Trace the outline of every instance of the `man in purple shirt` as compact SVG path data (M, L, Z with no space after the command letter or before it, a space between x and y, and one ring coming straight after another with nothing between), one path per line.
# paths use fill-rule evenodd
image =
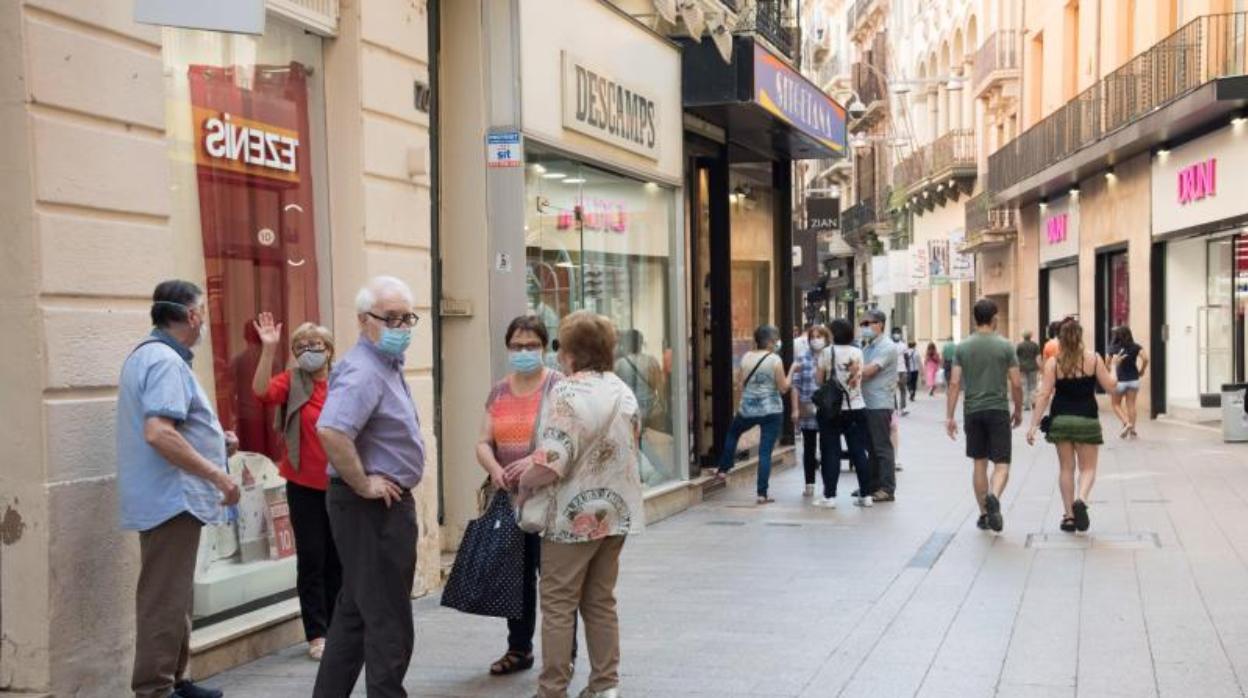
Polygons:
M410 600L416 561L417 522L411 489L421 482L425 453L417 412L403 374L404 355L419 317L412 312L413 296L409 286L394 277L376 277L357 294L356 307L360 330L359 342L336 364L330 377L328 395L318 423L318 433L331 464L327 502L330 524L343 566L343 581L314 690L314 698L345 698L351 694L361 669L366 667L367 694L371 698L406 697L402 683L413 651L414 631Z

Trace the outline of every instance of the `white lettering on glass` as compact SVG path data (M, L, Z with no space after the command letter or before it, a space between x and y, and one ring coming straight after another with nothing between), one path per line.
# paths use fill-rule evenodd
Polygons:
M286 172L296 172L298 164L297 151L300 140L254 126L237 125L228 113L219 118L209 118L204 123L204 150L211 158L239 161L247 165L263 167Z

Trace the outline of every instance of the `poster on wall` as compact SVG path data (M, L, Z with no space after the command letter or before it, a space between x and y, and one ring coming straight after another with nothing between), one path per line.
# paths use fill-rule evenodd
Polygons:
M929 282L931 286L948 285L950 273L949 240L931 240L928 244L929 270Z
M929 289L929 260L927 247L922 245L914 245L909 249L910 273L910 286L912 291L919 291Z
M975 255L965 254L961 251L965 243L965 230L960 228L953 230L950 234L949 244L950 256L950 279L954 281L975 281Z

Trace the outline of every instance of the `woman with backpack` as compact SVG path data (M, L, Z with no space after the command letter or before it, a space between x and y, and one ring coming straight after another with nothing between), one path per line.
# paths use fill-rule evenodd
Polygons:
M837 407L830 410L823 408L818 416L822 456L823 506L835 509L843 438L847 450L846 454L857 475L860 496L855 499L855 506L871 507L874 502L869 493L875 491L875 478L871 468L867 450L867 437L864 415L865 404L861 390L862 350L853 345L854 335L853 325L845 319L835 319L830 326L833 345L824 350L819 362L816 379L823 390L831 395Z
M782 396L790 391L791 373L786 374L782 360L778 353L781 343L778 328L768 325L757 327L754 334L755 349L744 354L739 367L737 384L741 397L737 412L732 421L720 459L717 479L724 480L734 464L738 442L742 435L756 426L760 428L759 460L757 474L757 504L768 504L776 501L768 495L772 452L782 429L784 406Z

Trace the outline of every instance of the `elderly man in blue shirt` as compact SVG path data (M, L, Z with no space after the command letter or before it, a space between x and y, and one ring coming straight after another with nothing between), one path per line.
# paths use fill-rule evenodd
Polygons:
M131 688L139 698L220 698L222 691L201 688L187 680L194 571L202 525L221 523L224 507L237 503L241 491L225 471L227 454L238 447L236 438L224 431L204 390L191 370L192 348L204 337L207 320L203 293L194 283L171 279L156 286L150 314L155 329L125 359L119 383L116 423L120 520L122 528L140 531L141 566L136 595L136 646Z
M416 563L417 519L411 491L421 480L426 458L418 414L403 373L404 355L417 322L410 287L393 277L376 277L357 293L356 305L360 334L358 342L336 365L330 378L328 395L318 423L318 432L330 462L330 483L327 500L331 528L343 566L343 582L313 693L316 698L345 698L351 694L362 667L366 669L367 694L371 698L406 697L402 683L415 644L410 598Z

